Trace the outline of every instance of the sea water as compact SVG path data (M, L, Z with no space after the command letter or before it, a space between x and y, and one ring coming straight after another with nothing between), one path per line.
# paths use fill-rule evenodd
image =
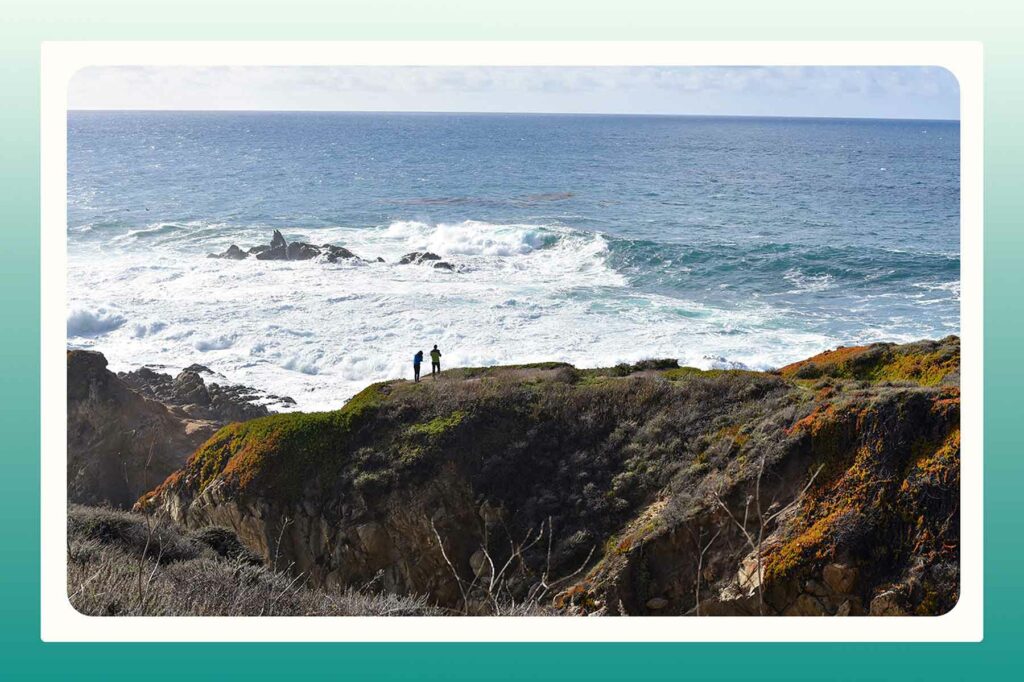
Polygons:
M156 365L171 371L198 361L225 380L293 397L301 410L336 407L372 381L412 376L412 354L439 344L444 368L558 360L589 368L665 356L696 367L773 368L842 344L935 338L959 332L959 126L956 122L629 116L312 113L70 112L68 120L68 345L103 350L114 370ZM206 254L268 243L275 228L288 239L345 246L368 262L216 260ZM459 268L454 272L395 262L410 251L432 251Z

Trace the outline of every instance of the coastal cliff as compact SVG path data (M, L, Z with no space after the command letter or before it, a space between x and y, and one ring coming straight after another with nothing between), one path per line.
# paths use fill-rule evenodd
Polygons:
M588 371L559 363L447 370L437 380L384 382L368 387L335 412L273 415L228 425L204 442L180 469L139 500L136 509L162 514L189 528L225 525L274 569L291 571L327 588L374 583L387 592L427 596L431 602L467 613L489 613L501 601L541 600L572 614L677 615L780 614L793 615L938 615L955 606L959 587L959 339L950 337L937 342L840 348L770 373L735 370L698 370L662 360Z
M67 350L67 473L69 502L128 508L145 492L183 465L191 453L217 430L229 422L269 415L269 409L252 401L257 397L250 388L205 383L203 374L211 374L210 369L197 365L187 368L174 377L145 368L118 375L107 369L107 360L99 351Z

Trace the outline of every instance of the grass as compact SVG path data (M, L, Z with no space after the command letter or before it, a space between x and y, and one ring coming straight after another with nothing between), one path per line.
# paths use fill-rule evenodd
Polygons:
M265 567L257 556L248 551L229 528L210 527L188 532L167 521L147 520L142 514L75 505L68 508L68 598L75 609L88 616L436 616L459 615L452 610L431 605L426 596L406 596L375 590L374 580L363 586L328 589L311 586L305 578ZM557 610L536 603L499 603L492 606L505 616L544 616L561 615Z
M465 416L465 411L457 410L446 416L439 416L425 423L412 425L408 428L408 432L413 435L419 435L431 437L439 437L457 427L462 421Z
M387 616L446 615L444 610L428 605L426 599L354 589L327 590L309 587L302 579L264 567L248 553L229 529L207 529L189 534L166 522L157 524L145 555L148 528L142 515L108 509L73 506L68 509L68 596L75 610L89 616ZM139 596L140 557L144 591Z
M382 384L374 384L353 397L342 409L330 412L278 414L229 425L218 431L192 455L184 469L169 478L155 491L141 500L143 506L163 490L180 489L187 484L200 492L215 480L221 480L235 493L245 496L251 489L273 487L282 496L296 496L315 471L320 475L331 475L345 464L343 454L348 450L355 431L372 417L385 398Z

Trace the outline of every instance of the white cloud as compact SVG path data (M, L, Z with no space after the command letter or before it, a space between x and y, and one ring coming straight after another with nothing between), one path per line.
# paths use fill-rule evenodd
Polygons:
M751 115L872 116L958 118L958 85L944 69L924 67L749 67L93 67L77 73L69 88L69 106L74 109L176 109L474 111L606 112Z

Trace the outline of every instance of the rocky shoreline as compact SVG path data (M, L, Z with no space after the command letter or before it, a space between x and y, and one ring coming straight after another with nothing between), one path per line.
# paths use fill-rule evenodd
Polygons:
M269 395L249 387L207 383L204 377L214 376L209 368L194 364L173 377L147 368L115 374L107 369L107 359L100 352L68 349L68 433L68 496L70 502L130 507L139 496L184 464L189 455L218 429L229 423L249 420L273 414L266 404L294 405L292 398Z
M295 406L293 398L266 393L254 388L241 385L222 385L211 381L208 385L204 377L215 378L214 371L204 365L192 364L173 377L146 367L128 372L118 372L117 376L135 391L146 397L170 406L179 407L191 417L205 419L224 424L236 421L244 421L273 414L267 405Z

